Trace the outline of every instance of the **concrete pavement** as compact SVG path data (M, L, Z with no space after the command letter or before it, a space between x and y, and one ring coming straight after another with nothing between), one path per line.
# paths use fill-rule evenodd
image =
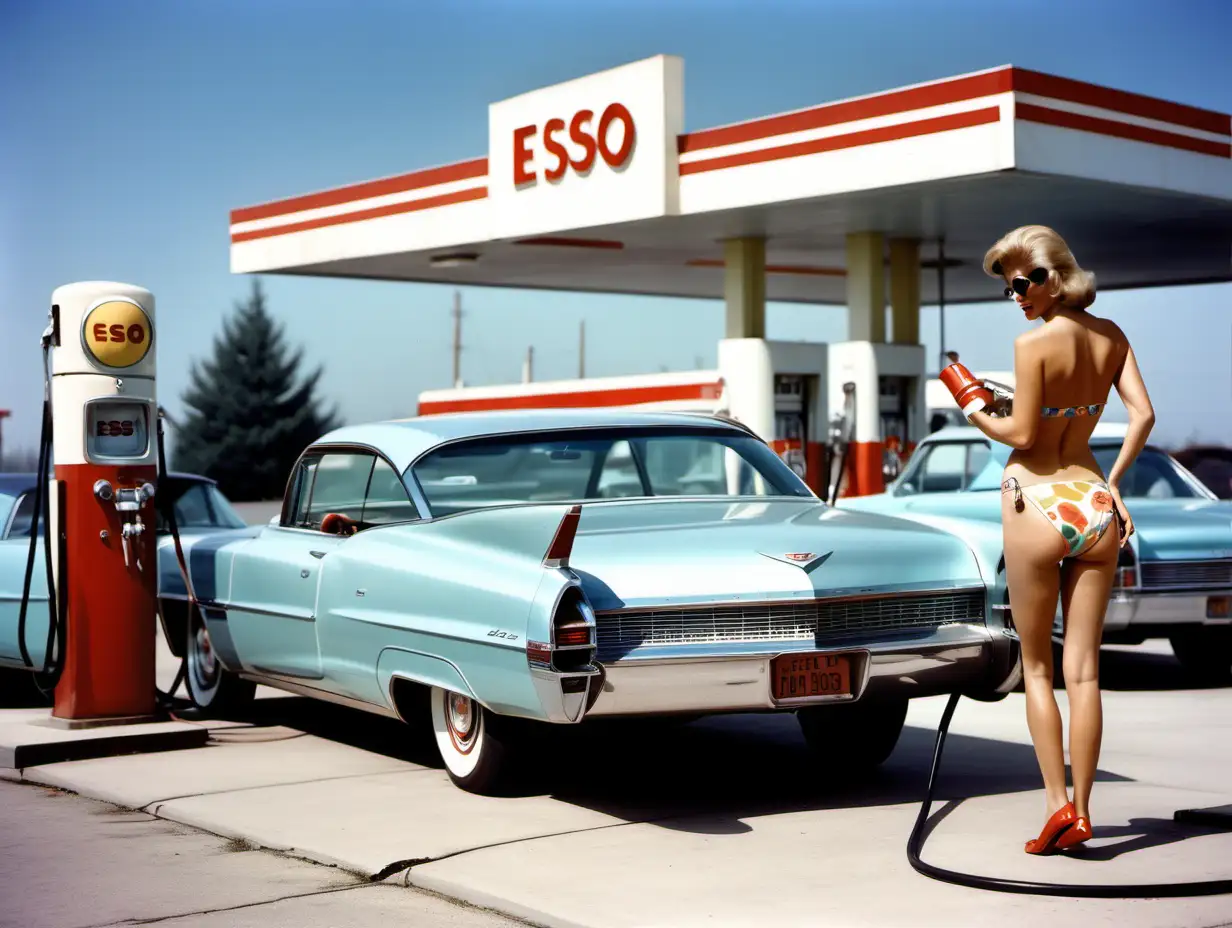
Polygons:
M858 783L834 782L808 754L791 716L727 716L681 726L603 725L553 732L525 789L509 799L472 796L450 785L428 736L396 722L297 698L261 699L252 717L240 723L211 723L211 744L201 749L54 764L21 771L27 781L51 784L350 872L433 890L544 925L594 928L711 925L962 925L987 923L995 906L999 928L1049 921L1051 925L1232 926L1232 895L1190 899L1086 900L1000 895L931 881L911 870L904 849L924 789L943 698L914 701L900 745L882 770ZM1082 855L1038 860L1020 850L1042 825L1043 799L1019 693L995 705L961 701L951 726L925 859L937 865L1009 878L1066 882L1185 881L1232 876L1232 834L1172 823L1174 809L1232 803L1232 689L1188 690L1165 645L1105 650L1105 743L1093 805L1096 838ZM175 670L160 668L164 687Z
M204 928L364 928L381 923L423 928L516 928L518 922L422 892L409 892L402 887L364 881L349 874L276 855L137 812L47 788L0 782L0 926L18 928L90 928L157 921L161 926Z

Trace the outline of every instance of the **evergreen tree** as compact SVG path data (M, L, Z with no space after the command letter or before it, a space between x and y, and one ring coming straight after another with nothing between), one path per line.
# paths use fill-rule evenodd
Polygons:
M192 363L189 387L182 396L187 411L175 435L175 470L203 474L217 480L223 493L236 502L282 498L290 472L304 447L339 424L335 411L322 412L314 392L323 370L319 367L296 386L302 350L288 356L283 330L269 315L260 282L254 279L251 297L224 323L222 335L214 338L212 359Z

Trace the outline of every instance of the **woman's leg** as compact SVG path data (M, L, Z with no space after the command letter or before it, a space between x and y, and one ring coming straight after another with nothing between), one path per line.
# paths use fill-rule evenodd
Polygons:
M1114 523L1094 545L1070 563L1062 584L1061 597L1065 623L1063 670L1070 711L1070 757L1076 815L1089 818L1088 805L1097 765L1102 737L1102 704L1099 683L1099 654L1106 610L1115 576L1119 537Z
M1046 790L1048 816L1069 802L1066 782L1061 717L1054 694L1051 633L1056 611L1060 581L1060 561L1068 547L1054 525L1023 495L1023 512L1016 512L1013 502L1014 490L1002 492L1002 512L1007 584L1013 621L1020 637L1028 725Z

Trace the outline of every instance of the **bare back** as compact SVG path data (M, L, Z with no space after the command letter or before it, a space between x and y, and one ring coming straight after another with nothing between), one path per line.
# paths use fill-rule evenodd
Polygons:
M1024 347L1042 365L1042 406L1062 409L1105 404L1120 374L1129 350L1128 340L1116 324L1083 311L1062 310L1047 324L1023 336ZM1014 451L1007 463L1006 476L1015 476L1023 483L1044 479L1104 479L1103 474L1089 447L1091 435L1104 410L1092 415L1084 413L1072 416L1042 417L1042 411L1015 407L1015 415L1041 415L1036 436L1030 448Z

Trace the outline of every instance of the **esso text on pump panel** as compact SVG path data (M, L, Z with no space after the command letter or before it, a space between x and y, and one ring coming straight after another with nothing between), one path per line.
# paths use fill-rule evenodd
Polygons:
M590 171L599 157L611 168L620 169L630 160L636 140L636 130L634 120L628 108L619 102L612 102L598 115L591 109L580 109L567 120L554 117L544 121L542 128L542 148L546 155L543 176L550 181L559 181L570 167L581 176ZM540 126L532 124L513 130L513 178L516 188L537 182L538 174L529 164L534 159L536 152L533 140L540 131ZM566 140L573 144L575 150L572 154L565 144ZM579 157L576 149L582 150Z

